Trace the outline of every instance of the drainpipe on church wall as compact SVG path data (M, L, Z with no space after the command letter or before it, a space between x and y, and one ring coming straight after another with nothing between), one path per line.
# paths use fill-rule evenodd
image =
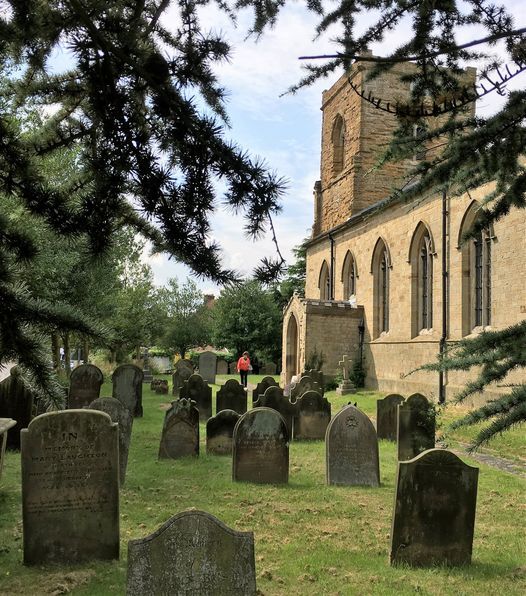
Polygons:
M439 358L442 359L445 352L448 332L448 323L447 319L448 309L448 270L447 247L448 247L447 236L448 219L449 213L447 206L447 192L444 188L442 198L442 245L441 249L442 253L442 332L439 345ZM446 399L446 389L444 379L444 370L439 371L439 403L445 403Z
M329 232L328 236L330 241L330 272L329 270L330 281L329 285L330 293L329 299L334 301L334 267L334 259L335 261L334 252L334 247L335 243L333 235Z

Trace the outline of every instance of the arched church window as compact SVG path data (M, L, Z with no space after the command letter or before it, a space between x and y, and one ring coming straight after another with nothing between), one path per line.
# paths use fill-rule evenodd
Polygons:
M336 174L343 170L344 162L345 136L345 124L343 118L338 114L335 119L332 132L333 163L333 173Z
M342 269L343 298L344 300L348 300L351 295L356 295L357 271L355 259L351 251L347 251Z
M433 326L433 256L435 252L432 237L429 230L426 225L421 222L417 226L411 242L409 259L411 266L411 279L412 283L411 292L412 318L412 336L414 337L419 334L421 330L430 330Z
M321 268L319 277L319 281L320 299L323 300L330 300L330 279L329 268L326 261L324 261Z
M381 334L389 331L389 306L390 284L390 274L391 264L389 252L387 246L383 240L379 239L376 244L373 254L372 264L373 284L373 308L374 312L373 329L373 336L378 338Z

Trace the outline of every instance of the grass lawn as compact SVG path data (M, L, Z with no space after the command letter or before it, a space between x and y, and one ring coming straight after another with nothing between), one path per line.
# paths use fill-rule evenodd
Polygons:
M376 594L526 594L526 480L495 470L466 458L467 463L481 467L472 566L460 568L411 569L407 567L391 568L387 563L396 465L395 443L380 441L381 488L330 487L325 485L325 446L322 441L291 443L289 485L276 487L231 482L231 458L205 455L205 425L201 423L201 455L197 458L158 462L157 455L164 412L161 406L169 401L169 396L155 395L144 385L144 418L135 420L131 444L126 483L121 492L121 560L113 563L93 563L71 567L26 568L22 564L22 534L19 454L7 453L3 477L0 481L0 594L60 594L97 595L124 594L126 578L126 546L128 540L145 536L155 530L173 514L192 508L208 511L235 529L255 532L257 587L264 595ZM375 416L377 394L365 392L343 398L330 391L327 395L332 404L333 415L352 398L370 416ZM525 442L514 436L493 447L497 452L503 447L503 455L517 456ZM106 383L100 395L111 395L111 387ZM447 409L445 419L452 418L456 413ZM249 381L255 383L260 377L250 376Z

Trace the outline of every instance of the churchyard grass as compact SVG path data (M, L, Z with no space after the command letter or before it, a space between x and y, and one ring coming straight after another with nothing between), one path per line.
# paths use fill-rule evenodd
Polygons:
M465 462L481 467L472 566L457 568L412 569L408 567L390 567L388 563L389 540L395 484L396 445L386 441L380 441L381 486L377 488L336 487L325 485L325 447L323 441L291 443L289 484L281 486L256 485L231 482L231 458L206 455L204 422L200 428L201 449L199 458L157 461L163 415L171 396L154 394L145 383L143 401L145 417L134 420L126 483L121 492L120 511L121 533L121 560L113 563L96 562L68 567L27 568L22 565L22 537L19 454L9 452L0 486L0 594L60 594L97 595L124 594L126 578L126 546L129 539L147 536L174 514L190 508L208 511L233 528L255 532L257 582L259 591L264 595L377 594L426 594L430 595L500 593L511 595L526 593L526 508L524 500L526 480L488 467L464 456ZM375 417L378 394L367 392L344 396L329 392L333 415L351 400L371 417ZM100 395L111 395L111 386L104 384ZM252 375L250 383L263 377Z

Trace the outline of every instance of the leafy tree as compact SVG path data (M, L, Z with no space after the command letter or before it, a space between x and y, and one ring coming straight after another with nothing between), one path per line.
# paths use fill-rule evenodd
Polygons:
M293 248L293 253L295 260L291 265L287 266L282 280L279 285L278 292L278 301L283 308L296 292L299 296L304 296L305 290L306 268L306 249L305 242L309 239L307 238L300 244Z

